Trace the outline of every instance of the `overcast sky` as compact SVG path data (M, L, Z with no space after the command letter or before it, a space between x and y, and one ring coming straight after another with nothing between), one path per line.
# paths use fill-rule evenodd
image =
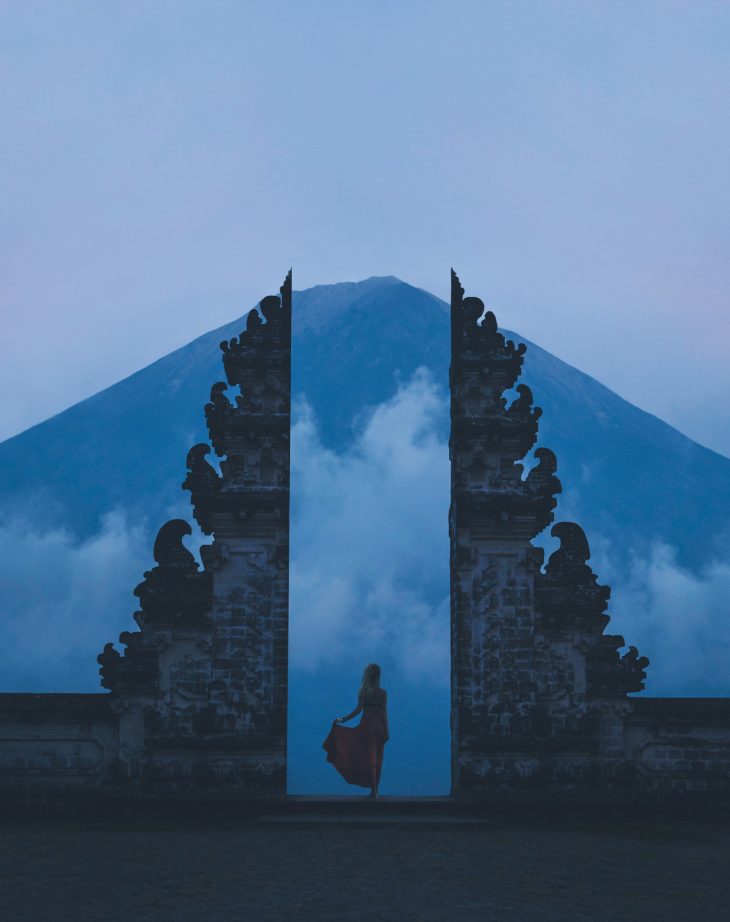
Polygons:
M450 265L456 266L469 293L483 296L501 321L717 451L730 454L727 294L729 286L730 4L692 0L576 2L343 2L111 2L3 2L0 7L1 243L0 438L7 437L114 382L213 327L232 319L277 287L291 264L297 288L388 273L447 298Z

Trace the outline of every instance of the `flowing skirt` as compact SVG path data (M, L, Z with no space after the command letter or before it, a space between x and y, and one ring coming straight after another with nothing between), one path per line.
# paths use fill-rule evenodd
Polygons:
M366 708L363 713L360 723L354 727L349 727L333 722L329 735L322 745L327 753L327 762L331 763L348 783L368 788L378 787L381 773L386 732L383 714L380 708Z

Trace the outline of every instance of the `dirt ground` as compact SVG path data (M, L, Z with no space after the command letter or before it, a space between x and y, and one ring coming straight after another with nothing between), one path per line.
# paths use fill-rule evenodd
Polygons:
M577 823L494 822L471 827L422 823L355 824L323 822L260 823L239 821L142 821L130 817L125 820L4 820L0 825L0 918L5 922L150 922L160 920L228 920L458 920L546 922L627 922L723 920L730 919L730 827L686 822L624 822L598 827Z

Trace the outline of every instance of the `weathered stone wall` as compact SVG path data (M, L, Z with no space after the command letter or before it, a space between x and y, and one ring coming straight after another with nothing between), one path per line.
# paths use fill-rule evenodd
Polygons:
M111 708L109 694L15 694L1 693L0 698L0 802L17 804L45 797L53 797L54 791L62 790L75 792L96 791L113 773L118 750L117 719Z
M623 724L623 744L626 757L635 768L637 788L662 796L681 794L709 795L726 794L730 786L730 699L634 698L631 702L631 710Z

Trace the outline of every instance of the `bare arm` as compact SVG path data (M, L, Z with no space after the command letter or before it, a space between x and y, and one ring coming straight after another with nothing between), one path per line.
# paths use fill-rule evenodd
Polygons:
M339 723L346 722L359 714L363 711L362 699L358 697L358 703L356 709L346 716L336 718L335 721Z
M385 730L385 735L386 742L389 738L389 729L387 707L387 692L384 691L383 696L383 707Z

